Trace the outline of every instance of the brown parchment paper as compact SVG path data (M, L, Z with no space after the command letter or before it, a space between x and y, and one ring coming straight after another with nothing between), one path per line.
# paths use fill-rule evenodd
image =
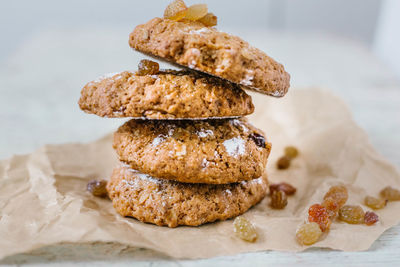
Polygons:
M0 257L33 250L45 246L62 243L114 242L137 247L152 249L173 257L182 258L200 258L263 250L300 251L307 248L296 243L294 236L296 228L305 220L308 206L321 201L324 194L330 186L341 183L347 186L350 193L349 204L361 204L365 195L377 195L384 186L389 185L400 188L400 173L372 148L364 131L355 124L347 107L341 100L326 91L316 89L292 90L285 98L277 99L254 94L253 98L257 110L250 118L255 125L264 130L273 147L268 166L269 177L272 182L287 181L298 188L296 195L289 198L289 205L283 210L270 210L267 198L244 215L255 224L261 237L255 244L245 242L235 237L232 230L232 220L209 224L199 227L180 227L173 229L146 224L119 216L113 209L110 201L93 197L85 191L87 181L91 179L107 179L117 161L111 146L111 135L90 144L48 145L29 155L16 156L0 162ZM335 221L332 225L329 234L313 246L349 251L366 250L385 230L400 222L400 202L391 202L385 209L377 211L381 221L374 226L351 225ZM280 171L275 169L276 160L283 152L283 147L289 144L297 146L302 154L292 162L290 170Z

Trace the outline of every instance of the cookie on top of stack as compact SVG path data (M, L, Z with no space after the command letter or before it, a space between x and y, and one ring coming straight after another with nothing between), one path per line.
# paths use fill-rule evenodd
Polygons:
M185 67L185 70L159 70L158 63L148 60L140 61L138 72L127 71L103 77L88 83L82 90L79 106L86 112L105 117L132 117L115 132L113 146L121 162L115 168L106 188L117 212L124 216L134 217L140 221L172 227L183 225L195 226L240 215L259 202L266 196L268 183L265 168L271 148L263 132L250 124L244 116L251 114L254 110L251 98L243 89L250 89L273 96L283 96L289 88L289 75L280 64L239 38L216 30L216 17L207 11L207 5L194 5L188 8L182 0L176 0L167 7L163 18L156 18L136 27L130 35L129 43L132 48L149 55Z

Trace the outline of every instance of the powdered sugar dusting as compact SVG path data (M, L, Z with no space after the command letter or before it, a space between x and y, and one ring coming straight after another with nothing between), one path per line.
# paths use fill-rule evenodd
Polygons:
M111 73L105 74L97 78L93 81L91 82L98 83L105 79L110 78L118 74L119 74L121 73L116 72L115 73ZM118 76L121 77L120 75Z
M201 35L201 34L210 32L212 31L208 28L206 27L202 27L204 28L201 28L197 30L193 30L189 31L189 34L197 34Z
M241 122L241 121L237 119L232 119L234 120L230 120L230 123L236 127L241 127L244 133L245 131L245 133L249 132L249 130L245 125L245 124Z
M245 152L245 142L242 138L238 137L234 137L234 138L224 141L223 144L225 148L225 149L230 156L237 157L244 154Z
M188 67L193 69L194 68L196 67L197 63L201 56L201 53L199 49L195 48L189 48L185 53L184 57L185 59L188 63Z
M186 146L187 145L183 144L181 145L177 147L176 146L176 150L175 155L179 157L181 156L185 156L186 154Z
M200 138L204 138L208 136L213 136L214 134L212 130L207 130L201 129L201 130L196 132L196 133Z
M165 137L162 135L160 135L155 138L153 140L151 145L155 147L156 146L160 145L161 143L165 141Z
M196 67L197 61L193 59L189 62L188 67L192 69Z
M248 86L252 86L253 84L254 75L254 71L252 70L247 70L245 77L245 78L240 81L241 84Z
M136 175L136 177L140 178L142 180L158 184L162 183L162 181L151 176L146 174L140 173L138 172Z
M201 165L202 169L206 169L210 164L210 162L205 158L203 158Z
M231 65L231 60L230 58L227 58L223 59L221 63L217 65L217 67L215 71L218 73L222 72L229 68Z
M167 126L171 128L168 129L168 135L169 137L173 135L175 129L174 126L169 126L171 125Z
M124 108L122 105L118 110L114 111L113 110L113 115L117 116L121 116L124 115Z
M158 179L146 174L144 174L138 171L131 168L128 168L128 171L134 173L135 177L136 177L142 180L143 181L159 184L163 182L159 179ZM136 181L126 181L125 179L125 181L128 185L132 186L136 185L135 182Z

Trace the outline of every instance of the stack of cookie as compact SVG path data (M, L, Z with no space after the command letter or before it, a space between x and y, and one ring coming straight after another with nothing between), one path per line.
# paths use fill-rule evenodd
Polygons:
M83 89L79 104L83 111L105 117L132 118L119 128L114 135L114 146L121 163L114 170L107 189L117 212L124 216L134 217L140 221L173 227L180 225L195 226L209 222L231 218L241 214L263 199L267 192L267 179L264 172L271 146L266 140L263 132L251 125L243 116L251 114L254 109L251 98L242 88L247 88L275 96L284 96L289 86L289 76L280 64L239 38L219 31L200 22L186 19L178 20L156 18L143 25L137 26L130 36L130 46L139 51L184 66L187 70L158 70L158 64L148 60L142 61L136 73L127 71L100 78L87 84Z

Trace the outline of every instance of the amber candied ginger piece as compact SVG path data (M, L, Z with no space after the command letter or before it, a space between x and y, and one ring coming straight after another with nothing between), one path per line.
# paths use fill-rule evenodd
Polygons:
M206 15L198 20L200 22L206 26L209 27L216 26L217 24L217 16L216 16L212 13L207 13Z
M299 243L303 245L311 245L317 242L321 236L322 232L319 225L315 222L311 222L301 225L296 232L296 238Z
M190 20L195 21L200 19L207 15L208 11L207 5L205 4L197 4L190 6L187 10L187 12L185 18Z
M248 242L254 242L257 240L258 236L257 232L253 224L245 218L240 216L235 219L233 223L234 229L235 234L240 238Z
M164 18L173 20L178 21L182 19L186 16L188 9L186 5L183 0L174 0L173 2L168 5L164 12Z
M153 75L158 73L159 71L159 64L156 62L149 60L143 59L145 60L141 60L138 66L138 68L137 75L141 76L146 75Z
M314 222L318 224L323 232L328 230L329 229L331 224L331 220L328 212L325 207L319 204L315 204L311 206L310 207L308 213L308 221L310 222Z
M350 224L360 224L364 223L364 218L365 214L363 210L360 206L352 205L346 205L339 209L339 220L343 221Z
M396 189L389 186L386 186L380 193L381 197L388 200L389 201L400 201L400 191Z
M376 198L371 196L366 196L364 200L365 205L375 210L384 208L386 205L388 200L380 198Z

